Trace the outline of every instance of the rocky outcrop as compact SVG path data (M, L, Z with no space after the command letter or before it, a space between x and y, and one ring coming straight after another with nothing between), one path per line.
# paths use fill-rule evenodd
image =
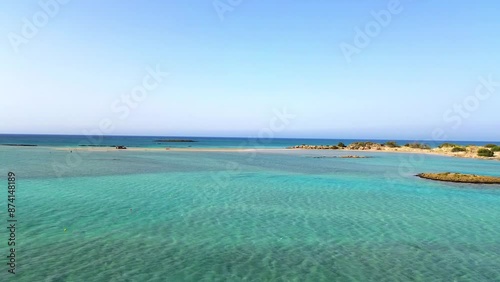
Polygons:
M473 174L465 174L457 173L445 172L443 173L421 173L417 175L418 177L431 180L449 182L461 183L482 184L500 184L500 177L486 176L477 175Z
M12 146L27 147L35 147L38 145L26 144L0 144L2 146Z
M367 156L351 155L348 155L344 156L315 156L311 158L342 158L349 159L353 158L355 159L368 158L372 158L371 156Z
M346 148L346 149L351 150L381 150L384 145L372 142L356 142L349 144Z
M343 143L339 143L339 145L307 145L305 144L289 147L286 149L305 149L328 150L336 150L340 149L351 150L381 150L384 146L385 145L371 142L355 142L353 143L352 143L347 146L343 145Z
M450 143L444 143L437 147L431 148L428 144L415 142L413 143L408 143L402 146L398 145L395 141L389 141L383 144L366 141L368 142L354 142L346 146L342 143L335 145L308 145L304 144L290 147L286 149L327 150L341 150L364 151L377 151L392 152L415 153L420 153L442 155L457 157L500 160L500 146L494 144L490 144L483 146L478 146L472 145L462 146ZM487 149L488 151L484 153Z
M291 147L287 147L287 149L311 149L320 150L318 149L327 150L335 150L339 149L339 147L334 145L308 145L302 144L304 145L299 145Z

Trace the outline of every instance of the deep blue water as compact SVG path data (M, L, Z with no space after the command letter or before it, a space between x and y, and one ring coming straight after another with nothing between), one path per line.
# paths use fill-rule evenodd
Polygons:
M291 146L303 144L320 145L335 145L341 142L348 144L357 141L369 141L381 143L392 140L380 140L368 139L364 140L344 139L302 139L278 138L270 139L248 138L228 138L206 137L180 137L158 136L82 136L73 135L71 136L65 135L0 135L0 144L28 144L42 146L50 146L73 147L81 145L115 146L122 145L129 147L143 147L147 148L156 147L162 147L183 148L187 147L200 148L235 148L239 147L246 148L283 148ZM446 141L438 142L414 140L397 140L398 145L403 145L407 143L420 142L428 144L433 148ZM165 143L153 142L158 139L188 139L196 141L192 143ZM474 144L477 145L484 145L492 142L472 141L449 141L457 144L464 145Z

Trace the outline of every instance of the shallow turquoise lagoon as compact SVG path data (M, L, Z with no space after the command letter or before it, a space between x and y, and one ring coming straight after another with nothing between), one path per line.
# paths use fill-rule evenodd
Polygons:
M79 159L67 152L44 148L17 148L0 148L0 170L5 188L0 200L2 220L6 223L7 171L14 171L17 176L17 271L15 281L355 281L500 281L500 187L442 183L419 179L413 174L424 171L452 171L500 176L500 162L392 153L356 153L373 156L367 159L312 158L349 153L330 151L205 152L147 152L127 151L93 152ZM1 256L8 255L6 227L1 229L0 236ZM1 281L10 280L6 265L2 262Z

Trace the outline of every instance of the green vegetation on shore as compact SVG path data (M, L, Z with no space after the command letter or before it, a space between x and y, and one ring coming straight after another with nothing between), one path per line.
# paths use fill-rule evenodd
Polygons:
M500 152L500 146L495 144L488 144L483 147L490 149L493 152Z
M494 156L494 152L488 149L482 148L483 149L479 149L477 154L479 155L477 156L486 157L492 157Z
M384 144L384 145L391 148L395 148L400 147L395 141L389 141Z
M427 144L415 142L416 143L408 143L403 146L398 145L395 141L388 141L384 143L377 143L369 141L356 141L346 146L344 143L340 142L336 145L309 145L305 144L289 147L287 149L298 149L333 150L365 150L411 152L417 152L422 151L446 155L469 158L498 158L498 153L495 155L496 152L500 152L500 147L493 144L489 144L485 146L470 145L464 146L446 142L434 148Z
M354 150L363 148L370 149L372 149L370 148L377 145L379 146L381 145L373 142L363 142L359 141L361 142L354 142L349 145L348 148L354 149Z
M408 147L416 149L423 149L428 150L426 149L431 149L431 147L429 145L421 143L416 142L414 143L408 143L403 146Z
M438 146L440 148L457 147L461 147L459 145L451 143L444 143Z

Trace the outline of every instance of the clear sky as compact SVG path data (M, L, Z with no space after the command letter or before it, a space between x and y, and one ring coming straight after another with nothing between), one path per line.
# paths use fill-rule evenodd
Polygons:
M254 136L264 129L272 128L276 137L433 139L432 132L439 128L451 140L500 140L500 36L500 1L459 1L401 0L399 4L384 0L319 0L315 1L261 0L95 1L42 0L41 3L53 3L45 8L35 1L0 0L0 133L36 133L81 134L99 129L103 119L114 124L107 134L203 136ZM120 98L143 86L144 79L151 85L147 68L169 73L156 87L149 87L146 98L125 110ZM276 113L283 109L296 116L284 127L269 126ZM480 77L491 81L485 86Z

